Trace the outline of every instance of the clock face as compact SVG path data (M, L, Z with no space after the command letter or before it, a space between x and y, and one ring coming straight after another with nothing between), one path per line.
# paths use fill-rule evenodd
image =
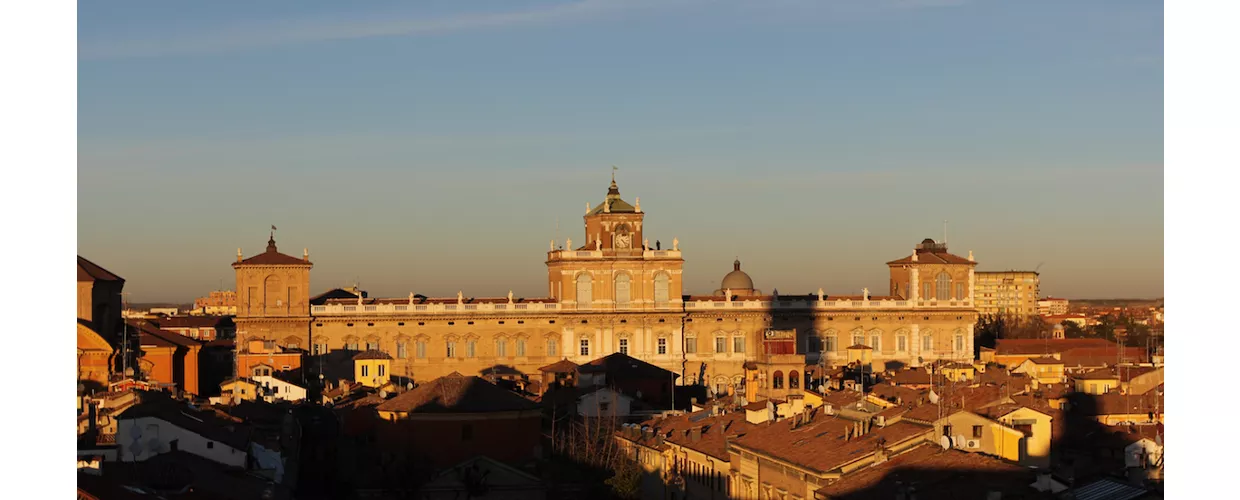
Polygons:
M630 247L631 243L631 235L627 234L615 234L615 247L619 249L626 249Z

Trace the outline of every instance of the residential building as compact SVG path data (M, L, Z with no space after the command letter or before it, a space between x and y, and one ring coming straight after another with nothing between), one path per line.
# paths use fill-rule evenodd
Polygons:
M984 272L980 271L975 273L974 290L975 301L978 312L983 315L1008 317L1020 319L1027 319L1039 314L1039 276L1037 272L1029 271L1014 271Z
M176 316L160 317L149 320L163 330L173 332L189 338L206 342L212 341L218 338L232 338L235 334L235 326L230 317L206 315L198 315L196 316Z
M452 372L479 373L498 364L529 374L562 358L580 364L614 353L622 353L680 375L682 384L704 384L718 393L734 392L744 379L746 361L758 351L767 330L795 331L797 348L813 363L845 364L847 346L860 343L872 346L874 361L910 364L938 359L970 360L973 355L973 330L977 317L973 302L973 259L950 255L945 245L929 239L915 246L910 256L887 263L891 279L891 295L828 296L824 293L789 296L763 293L737 261L720 283L720 294L687 296L682 288L684 253L675 237L667 250L658 239L651 246L640 204L625 201L613 180L602 203L583 214L584 244L552 241L544 260L548 270L547 296L534 298L457 296L430 298L410 292L409 297L375 298L362 293L309 295L312 264L305 249L301 258L278 252L273 234L265 252L246 258L240 252L233 264L237 283L237 334L242 346L249 339L272 340L285 347L304 349L312 356L377 349L393 354L392 370L431 378Z
M255 339L242 343L240 349L235 353L236 363L236 373L242 376L259 376L270 375L280 372L287 372L301 368L303 352L294 348L287 347L270 340Z
M1042 316L1063 315L1068 314L1069 310L1070 301L1064 298L1046 297L1038 300L1038 314Z
M578 415L587 418L603 418L624 420L631 416L635 398L619 391L605 386L596 386L585 391L578 397L576 405Z
M207 297L200 297L195 299L193 309L189 310L191 315L231 316L235 316L237 312L237 295L235 291L229 290L223 290L219 291L211 291Z
M1035 357L1031 358L1027 358L1012 368L1012 373L1022 373L1028 375L1039 384L1052 384L1063 383L1065 380L1065 367L1063 362L1058 359L1051 357Z
M200 373L199 356L203 343L159 328L154 323L138 320L128 320L127 324L136 332L141 349L141 357L137 363L144 379L155 382L174 385L179 390L189 394L200 394L199 379Z
M368 350L353 356L354 370L354 381L372 388L377 388L387 384L391 376L391 367L392 357L382 350Z
M395 455L427 460L439 467L448 467L475 456L485 456L508 464L522 464L540 456L542 411L535 403L496 386L479 377L451 374L425 383L382 403L375 407L379 419L378 440L384 450Z
M249 428L244 424L218 412L207 410L196 410L180 402L163 397L153 397L129 408L119 415L117 442L120 447L119 458L124 462L144 461L161 454L182 451L222 464L235 467L247 467L250 447Z

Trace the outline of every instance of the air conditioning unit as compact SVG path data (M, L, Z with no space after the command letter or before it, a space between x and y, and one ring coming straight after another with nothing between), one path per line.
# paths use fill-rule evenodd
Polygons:
M976 440L967 440L966 443L966 448L973 449L979 448L980 446L980 441Z

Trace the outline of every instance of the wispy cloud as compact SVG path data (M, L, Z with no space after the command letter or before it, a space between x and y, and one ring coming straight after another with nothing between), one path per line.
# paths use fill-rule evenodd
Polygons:
M171 39L145 39L87 44L80 47L79 57L88 60L219 53L250 49L286 46L325 41L404 36L429 36L471 30L540 25L588 20L633 10L693 2L700 3L711 0L581 0L524 10L489 13L474 13L432 18L422 16L342 19L302 19L233 26L195 35L179 35Z
M471 13L432 18L405 13L401 15L377 15L349 18L315 18L289 19L224 26L194 34L179 34L122 40L79 41L79 59L98 60L209 54L298 45L317 42L386 37L432 36L465 31L525 27L588 21L639 12L664 11L684 7L760 9L773 12L831 9L844 6L864 6L868 8L925 8L958 6L975 0L578 0L522 10L485 13Z

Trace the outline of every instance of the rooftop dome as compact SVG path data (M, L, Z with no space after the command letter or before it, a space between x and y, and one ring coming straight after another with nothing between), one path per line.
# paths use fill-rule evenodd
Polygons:
M750 290L754 289L753 282L749 275L740 269L740 260L734 261L734 270L726 275L723 279L721 285L721 289L744 290Z

